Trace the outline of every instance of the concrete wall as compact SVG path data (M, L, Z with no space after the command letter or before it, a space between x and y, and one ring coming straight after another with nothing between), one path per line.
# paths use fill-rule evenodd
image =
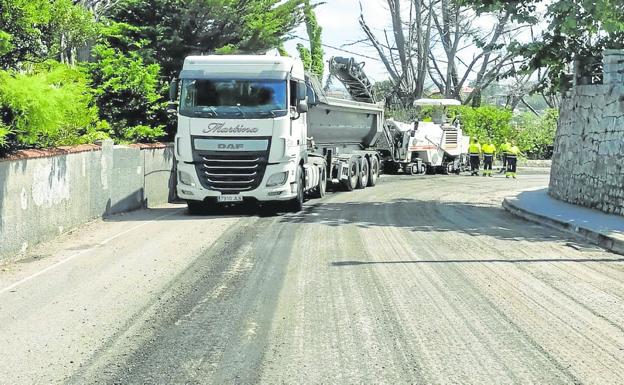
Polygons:
M624 84L620 81L620 69L624 69L624 61L614 60L613 55L624 57L617 52L605 55L605 84L597 85L575 86L562 101L553 157L549 192L551 196L567 202L601 210L610 213L624 215Z
M144 148L120 146L113 146L111 142L107 142L96 150L43 157L11 160L0 160L0 259L10 257L37 243L47 240L96 218L122 212L165 203L173 197L174 178L172 173L173 159L173 149L170 145L157 148Z

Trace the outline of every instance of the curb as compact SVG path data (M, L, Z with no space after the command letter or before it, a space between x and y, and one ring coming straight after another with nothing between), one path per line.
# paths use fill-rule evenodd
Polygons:
M513 203L508 197L503 200L502 207L512 214L532 222L535 222L562 231L575 235L580 236L591 243L599 246L607 250L617 254L624 255L624 240L619 239L611 236L591 229L555 219L520 208Z

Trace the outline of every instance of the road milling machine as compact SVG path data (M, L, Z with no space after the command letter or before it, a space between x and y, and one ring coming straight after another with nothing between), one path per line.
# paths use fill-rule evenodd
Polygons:
M451 119L447 111L448 107L460 105L459 101L451 99L419 99L414 102L414 106L420 109L426 108L431 115L429 119L420 118L412 124L403 123L388 119L385 123L385 141L390 143L390 155L387 149L381 150L385 154L384 165L384 173L395 173L402 172L409 175L442 173L446 174L459 173L466 170L468 166L468 155L469 137L463 134L459 117Z

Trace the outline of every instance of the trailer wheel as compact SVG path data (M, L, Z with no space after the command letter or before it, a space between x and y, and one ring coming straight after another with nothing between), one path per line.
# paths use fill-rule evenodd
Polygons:
M348 168L348 178L341 181L343 185L347 191L353 191L357 187L359 176L359 161L357 156L354 156L349 159Z
M289 211L294 212L298 212L303 209L304 197L304 187L305 179L304 181L303 171L301 167L297 167L296 175L297 185L297 196L289 202Z
M369 176L369 163L366 157L362 157L362 161L361 161L359 177L358 179L357 186L358 189L363 189L367 187L368 186Z
M327 181L327 177L325 168L321 168L320 172L319 183L314 192L313 195L314 198L322 198L324 197L326 193Z
M377 179L379 177L380 169L380 164L379 160L376 156L372 156L370 159L370 171L369 182L368 180L369 187L372 187L376 185Z

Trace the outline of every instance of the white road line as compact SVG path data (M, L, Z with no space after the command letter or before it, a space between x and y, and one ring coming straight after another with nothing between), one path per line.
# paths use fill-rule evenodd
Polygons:
M0 290L0 294L4 294L25 283L68 262L85 253L92 251L97 248L105 245L115 239L148 224L156 222L162 219L176 214L185 209L179 209L169 213L158 217L152 220L145 222L123 231L100 242L97 245L87 249L82 250L36 273L22 279Z

